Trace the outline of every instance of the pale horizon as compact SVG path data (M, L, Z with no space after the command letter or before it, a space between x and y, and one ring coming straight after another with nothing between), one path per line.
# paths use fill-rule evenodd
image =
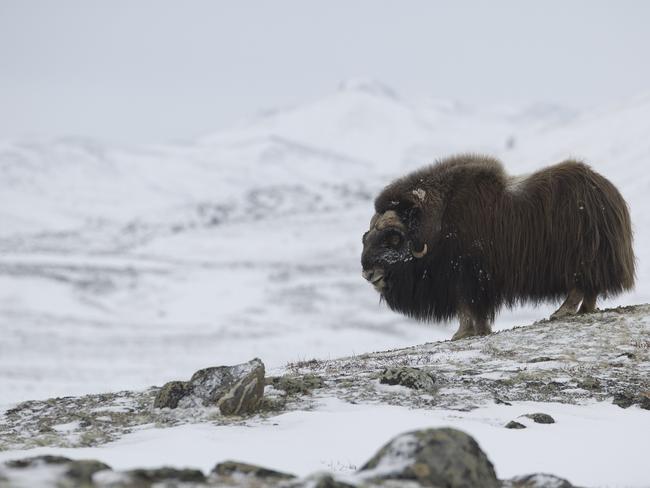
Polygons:
M229 126L260 111L299 104L335 91L340 81L358 77L379 80L410 101L430 97L476 104L549 102L577 109L612 103L650 90L650 66L645 60L650 39L650 4L643 2L546 2L537 6L508 1L495 3L451 2L414 2L405 5L389 2L242 2L231 4L201 1L181 2L87 2L72 0L56 2L4 0L0 5L0 140L78 136L119 143L154 143L189 140Z

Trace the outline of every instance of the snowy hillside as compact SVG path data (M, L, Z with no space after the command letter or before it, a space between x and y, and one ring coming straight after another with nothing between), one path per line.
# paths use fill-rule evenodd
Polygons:
M4 334L0 347L0 404L59 395L143 387L189 373L208 364L237 363L259 355L273 368L292 360L338 356L450 338L455 326L416 324L381 306L374 291L359 276L360 237L372 215L372 196L393 177L451 153L475 151L499 155L511 173L526 172L570 155L585 156L595 168L617 183L633 209L639 265L638 291L609 304L650 301L647 224L648 176L644 169L650 150L646 137L650 124L650 101L643 97L580 115L552 105L480 107L442 100L406 101L379 82L352 79L328 96L294 107L265 112L225 130L184 145L131 148L108 147L78 137L50 142L5 142L0 145L0 324ZM552 306L505 311L497 320L496 329L519 325L547 316Z
M326 360L311 360L289 364L281 376L267 375L259 358L238 366L198 370L180 391L178 378L157 388L25 402L6 412L0 423L0 486L5 476L11 487L33 487L36 480L50 480L44 485L136 488L159 486L155 481L169 481L172 486L207 486L307 488L318 487L352 488L445 486L461 488L569 488L576 486L650 487L646 464L647 431L650 427L650 305L625 307L522 327L478 338L430 343L407 348ZM447 438L431 443L435 450L409 448L413 441L394 446L392 460L385 459L380 470L368 473L367 459L388 440L432 435L428 430L452 427L472 436L479 445L460 453ZM216 393L247 407L233 416L231 406L212 402ZM476 455L482 448L490 461L477 475ZM316 484L314 472L325 472L339 481ZM541 472L536 482L523 483L516 478ZM176 485L174 479L197 483ZM562 482L550 474L569 480Z

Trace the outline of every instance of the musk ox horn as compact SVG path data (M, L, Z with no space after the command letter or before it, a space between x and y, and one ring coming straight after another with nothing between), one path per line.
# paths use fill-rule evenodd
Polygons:
M418 259L423 257L427 254L428 250L428 247L426 243L424 243L423 246L422 250L420 251L413 250L412 253L413 256Z

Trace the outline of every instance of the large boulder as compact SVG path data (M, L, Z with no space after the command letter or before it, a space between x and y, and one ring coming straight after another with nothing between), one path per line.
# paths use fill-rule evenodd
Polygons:
M161 388L156 397L154 403L154 408L181 408L218 406L223 415L236 415L254 413L263 398L265 369L264 365L260 359L256 358L248 362L233 366L224 366L212 367L200 370L193 374L189 381L173 381L166 384Z
M500 486L492 464L474 439L461 431L449 428L440 428L415 431L400 435L381 448L378 453L363 466L358 474L368 481L391 480L409 480L417 482L422 486L431 486L453 488L496 488Z

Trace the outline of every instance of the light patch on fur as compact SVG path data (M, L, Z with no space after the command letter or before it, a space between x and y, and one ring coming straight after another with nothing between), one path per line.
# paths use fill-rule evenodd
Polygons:
M412 193L422 202L424 202L426 195L426 191L420 188L414 190L412 190Z
M529 174L510 176L507 178L506 189L508 192L515 193L521 193L529 177Z

